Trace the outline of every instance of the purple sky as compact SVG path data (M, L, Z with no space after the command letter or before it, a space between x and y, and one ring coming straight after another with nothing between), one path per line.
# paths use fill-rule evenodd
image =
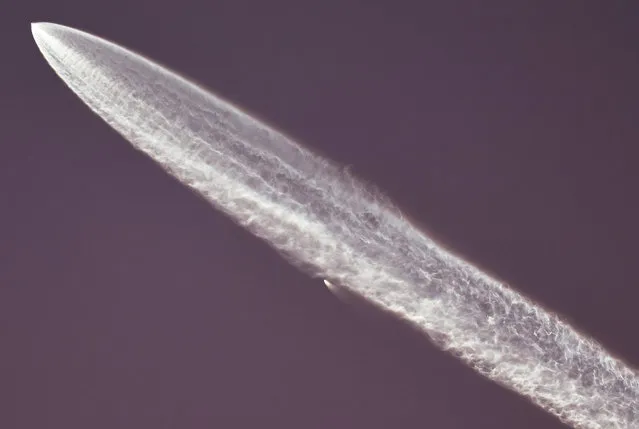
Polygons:
M470 1L296 1L134 0L84 1L26 0L3 9L1 26L0 251L0 427L13 429L314 428L558 429L565 426L518 396L478 376L387 315L338 302L319 282L298 272L264 244L229 221L139 153L86 108L48 66L31 39L29 21L50 21L83 29L136 50L200 82L381 187L417 222L453 249L559 313L629 362L639 366L639 312L637 166L639 131L639 7L633 2L491 2L491 9Z

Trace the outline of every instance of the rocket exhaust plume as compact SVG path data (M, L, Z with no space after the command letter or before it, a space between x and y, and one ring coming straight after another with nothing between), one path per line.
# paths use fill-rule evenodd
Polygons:
M343 287L413 323L443 349L453 353L483 375L519 393L578 429L639 429L639 374L555 315L442 248L401 216L400 212L383 195L358 181L337 165L317 155L211 93L143 57L107 41L75 29L48 23L32 24L34 40L53 69L88 106L128 140L183 183L196 190L215 207L264 240L305 272Z

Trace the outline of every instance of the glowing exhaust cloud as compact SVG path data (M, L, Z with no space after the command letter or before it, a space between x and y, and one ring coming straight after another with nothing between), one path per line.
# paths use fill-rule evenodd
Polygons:
M344 169L301 146L213 94L134 53L102 39L74 29L41 22L32 26L34 38L45 58L67 85L94 111L138 149L146 153L180 181L199 192L218 209L267 242L306 272L352 291L418 326L441 348L450 351L485 376L521 394L576 428L599 429L639 429L639 374L553 314L442 248L402 217L401 213L384 196L347 174Z

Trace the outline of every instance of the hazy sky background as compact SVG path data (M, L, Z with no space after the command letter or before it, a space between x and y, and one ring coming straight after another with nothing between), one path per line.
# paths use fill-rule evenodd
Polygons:
M0 376L0 427L10 429L315 428L558 429L565 426L518 396L486 380L386 315L338 301L317 281L299 273L263 243L229 221L131 147L81 103L46 64L30 35L30 21L50 21L82 29L132 48L200 82L384 189L413 219L447 245L570 320L635 366L639 365L639 311L637 167L639 132L639 8L635 2L389 1L128 0L82 1L12 1L0 15Z

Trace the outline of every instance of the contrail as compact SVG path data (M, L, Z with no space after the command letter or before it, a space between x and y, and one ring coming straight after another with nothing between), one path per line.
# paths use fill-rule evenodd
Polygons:
M128 140L183 183L196 190L221 211L264 240L307 273L343 287L413 323L442 348L453 353L483 375L519 393L578 429L639 429L639 374L555 315L439 246L408 221L382 194L349 175L346 170L303 147L220 98L147 59L110 42L74 29L50 23L32 24L34 40L53 69L88 106Z

